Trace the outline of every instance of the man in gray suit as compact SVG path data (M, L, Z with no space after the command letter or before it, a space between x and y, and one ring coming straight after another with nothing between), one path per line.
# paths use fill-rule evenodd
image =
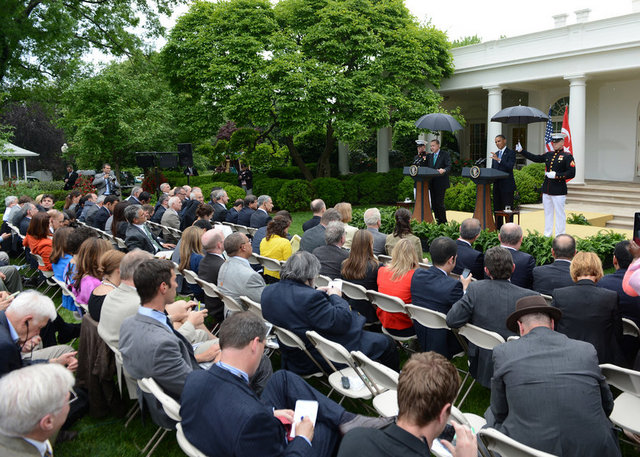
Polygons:
M588 457L605 456L620 456L620 451L614 429L608 418L613 408L612 394L599 367L596 351L591 344L571 339L553 330L555 322L561 318L561 310L548 305L542 296L532 296L519 299L514 312L508 317L506 324L510 331L518 331L521 337L517 340L497 346L493 352L495 370L491 385L491 405L486 414L487 424L520 442L539 450L556 455Z
M161 225L179 230L180 228L180 220L179 213L182 208L182 201L179 197L176 196L169 198L168 205L161 219ZM162 232L162 238L168 243L177 243L181 237L173 235L170 231L163 227Z
M515 267L509 250L502 247L492 247L485 253L485 274L492 279L472 282L468 287L464 296L453 305L446 318L447 325L451 328L459 328L468 322L487 330L499 333L505 339L516 334L505 326L506 318L514 311L516 301L524 296L538 295L534 292L511 284L509 279ZM469 344L470 373L482 386L489 387L493 370L491 351L479 348L473 344Z
M373 251L374 255L382 255L386 254L385 246L386 240L386 235L378 231L381 225L381 215L378 208L370 208L365 211L363 217L368 231L372 233L374 241L373 242Z
M252 253L251 243L247 236L239 232L234 232L224 240L224 248L229 258L220 268L218 275L218 285L222 293L231 297L237 300L243 295L259 303L261 299L262 292L266 285L264 279L250 265L248 259Z
M92 184L96 189L98 196L105 195L113 195L120 196L120 185L114 173L112 172L110 164L106 163L103 166L102 173L96 174L92 183Z
M326 210L322 216L319 224L303 233L300 243L300 250L306 251L311 253L318 247L327 245L326 244L324 231L330 222L342 221L342 218L339 212L333 208L331 208Z

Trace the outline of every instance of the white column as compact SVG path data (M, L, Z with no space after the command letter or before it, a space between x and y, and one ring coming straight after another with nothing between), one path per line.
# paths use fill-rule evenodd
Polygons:
M1 158L0 160L0 183L2 183L4 182L3 171L3 164L4 162Z
M392 146L392 127L384 127L377 130L377 172L389 172L389 152Z
M26 158L23 158L23 165L24 175L25 183L27 180L27 173Z
M487 161L486 167L491 167L490 153L495 150L495 138L497 135L502 133L502 124L498 122L491 122L491 118L499 111L502 109L502 94L503 88L498 85L494 86L486 86L482 88L488 91L487 126L487 149L486 153Z
M586 142L586 78L584 74L566 76L563 78L570 82L570 86L569 123L572 137L571 139L574 157L576 165L576 173L575 177L571 182L574 184L584 184L585 174L585 165L586 156L585 152Z
M339 154L338 158L339 172L341 175L345 175L349 173L349 148L348 144L341 141L339 141L338 146L338 154Z

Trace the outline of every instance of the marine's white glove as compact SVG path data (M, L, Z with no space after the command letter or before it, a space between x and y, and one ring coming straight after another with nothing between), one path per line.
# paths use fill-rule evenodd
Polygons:
M555 179L556 175L556 172L554 171L550 171L552 172L546 172L545 175L550 179Z
M518 152L522 152L523 149L520 143L519 141L515 147L515 150Z

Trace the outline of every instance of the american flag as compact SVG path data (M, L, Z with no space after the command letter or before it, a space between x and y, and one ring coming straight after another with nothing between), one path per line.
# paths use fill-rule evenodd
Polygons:
M553 127L551 118L552 114L552 108L550 107L548 114L548 120L546 126L544 139L545 143L545 148L546 152L549 152L554 150L552 140Z

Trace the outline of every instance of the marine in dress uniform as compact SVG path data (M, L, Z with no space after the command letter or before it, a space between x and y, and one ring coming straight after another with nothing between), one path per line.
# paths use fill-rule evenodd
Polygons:
M564 141L565 135L561 133L557 133L552 135L554 151L547 152L543 154L534 154L524 150L517 151L531 161L540 163L545 162L545 179L542 186L544 212L545 214L545 225L544 236L552 236L555 215L555 235L564 234L566 225L565 203L567 192L567 188L566 181L575 177L575 162L573 157L569 152L564 149Z

